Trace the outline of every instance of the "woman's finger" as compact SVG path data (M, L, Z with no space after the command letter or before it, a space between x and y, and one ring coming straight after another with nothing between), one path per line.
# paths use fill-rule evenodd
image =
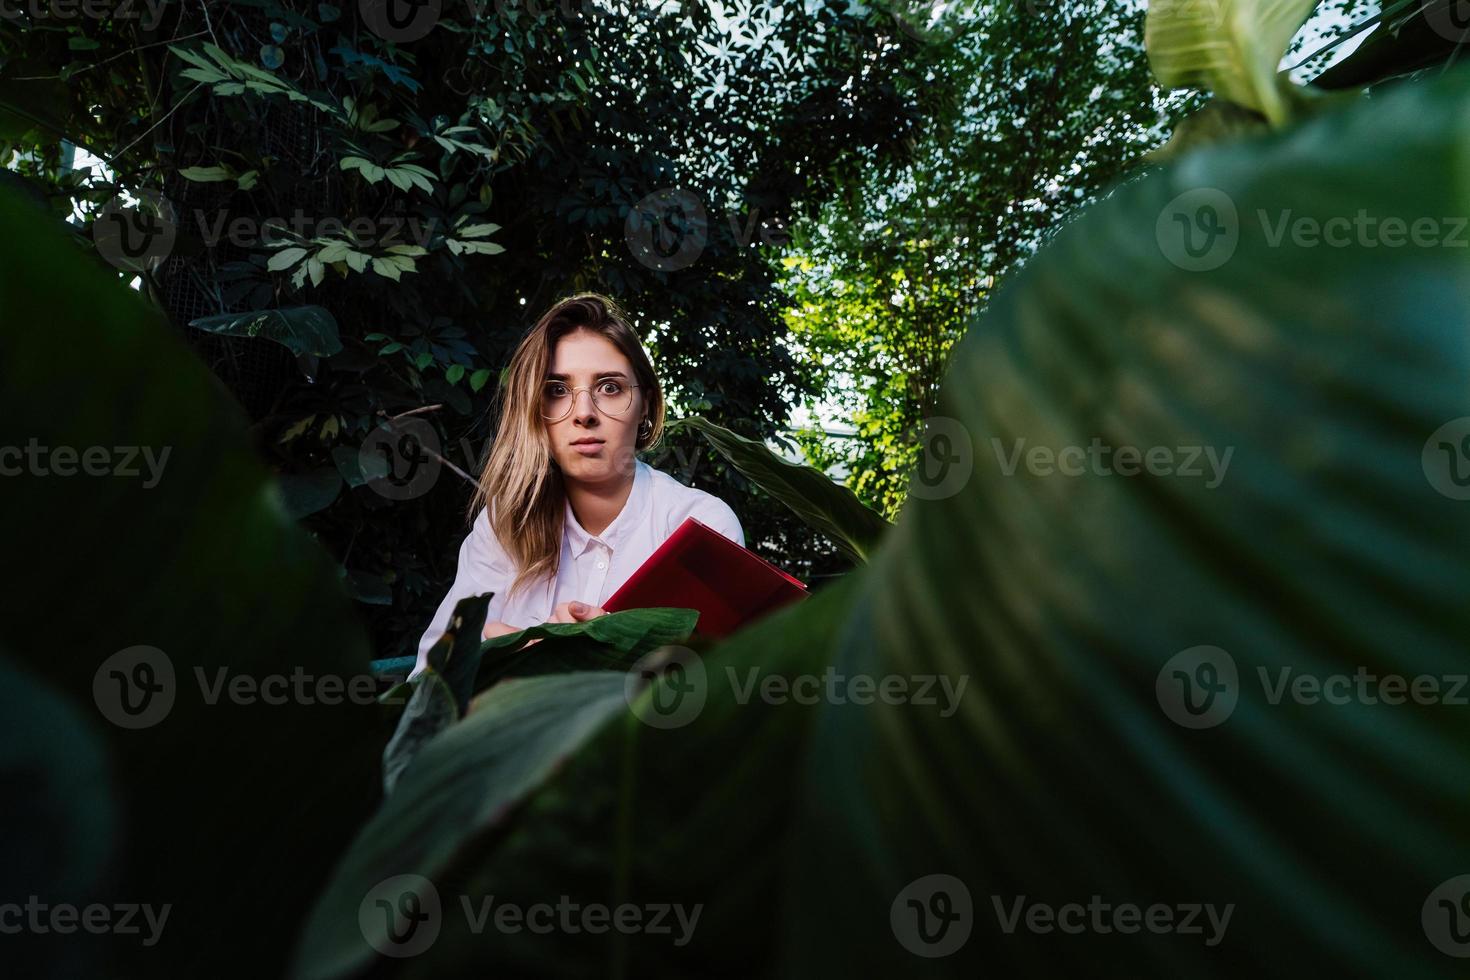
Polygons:
M482 632L482 639L491 639L511 633L518 632L518 628L509 625L501 621L488 621L485 626Z
M599 616L606 615L606 611L600 606L593 606L580 602L572 602L569 607L569 611L576 621L585 621Z

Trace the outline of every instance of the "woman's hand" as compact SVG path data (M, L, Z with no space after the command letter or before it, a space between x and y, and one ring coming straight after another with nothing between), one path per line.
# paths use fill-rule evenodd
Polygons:
M501 621L491 621L486 623L481 638L487 640L513 633L520 632L521 628L514 627ZM539 637L526 642L525 647L540 641Z
M511 626L501 621L487 621L482 634L483 639L487 640L519 631L519 628Z
M562 602L556 606L548 623L572 623L585 621L606 614L606 610L597 606L590 606L579 601ZM499 621L486 622L482 637L487 640L519 631L521 629ZM526 647L541 641L539 637L526 642Z
M606 610L598 606L593 606L577 601L571 601L558 604L553 612L552 618L546 622L553 623L572 623L586 621L606 614Z

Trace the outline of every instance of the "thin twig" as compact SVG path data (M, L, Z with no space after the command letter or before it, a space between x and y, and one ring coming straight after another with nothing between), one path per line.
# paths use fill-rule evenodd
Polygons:
M143 133L121 150L116 153L114 159L121 159L125 153L165 122L173 113L177 111L192 94L206 83L200 82L193 87L184 97L177 101L173 107Z
M85 72L109 63L138 51L161 45L171 44L201 36L207 32L201 31L190 35L165 40L130 48L103 60L89 64L73 73L68 78L73 78ZM17 81L42 80L52 80L61 79L60 73L48 76L21 76L10 80Z
M388 416L380 409L379 414L384 416L389 422L400 418L429 412L438 410L444 407L442 403L419 407L393 416Z
M434 458L473 486L478 486L478 481L444 456L420 442L419 448ZM388 416L380 409L378 414L385 417L385 422L391 426L392 422L407 417L435 411L444 408L442 403L417 408L392 416Z
M467 482L472 486L478 486L478 481L472 477L448 459L433 450L421 445L420 448L438 460L444 465Z

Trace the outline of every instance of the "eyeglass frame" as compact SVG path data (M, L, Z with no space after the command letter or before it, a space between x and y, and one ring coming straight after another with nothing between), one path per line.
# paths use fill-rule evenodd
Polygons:
M552 423L560 422L571 415L576 405L576 394L580 391L587 390L596 410L613 418L620 418L627 413L628 408L619 413L607 412L601 407L592 391L595 385L574 386L569 393L569 402L567 411L561 416L554 418L540 414L543 420ZM564 382L553 379L546 379L543 383L543 393L546 384L554 383L565 384ZM643 386L636 384L626 385L630 390ZM632 400L630 396L628 409L632 407ZM600 379L605 380L618 380L616 379Z

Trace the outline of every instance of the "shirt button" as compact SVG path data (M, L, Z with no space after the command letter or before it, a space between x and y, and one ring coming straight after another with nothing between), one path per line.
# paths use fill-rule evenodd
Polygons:
M606 562L599 560L596 564L597 569L602 569L606 567Z

